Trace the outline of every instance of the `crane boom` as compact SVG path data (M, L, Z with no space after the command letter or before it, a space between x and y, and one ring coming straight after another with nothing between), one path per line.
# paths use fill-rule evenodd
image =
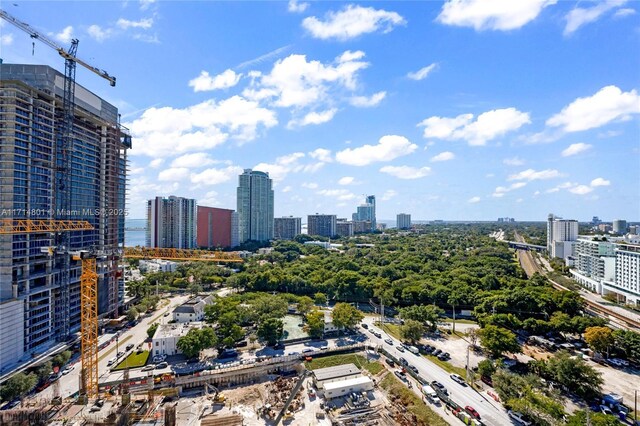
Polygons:
M0 16L8 22L30 35L30 38L37 39L58 52L58 54L66 60L71 60L103 78L109 81L111 86L116 86L116 77L109 75L107 71L95 67L80 59L75 57L75 55L69 52L44 35L35 30L28 24L17 19L5 11L0 8Z

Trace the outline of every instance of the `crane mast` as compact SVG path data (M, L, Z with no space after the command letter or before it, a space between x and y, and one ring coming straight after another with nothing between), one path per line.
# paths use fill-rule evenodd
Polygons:
M72 157L74 141L75 103L75 83L77 63L108 81L112 87L116 85L116 78L76 57L79 40L73 39L70 47L67 51L53 41L33 28L28 24L17 19L5 11L0 9L0 17L56 51L65 59L65 73L62 108L62 123L58 130L56 145L55 181L54 204L56 212L54 219L61 221L72 219L68 216L72 209ZM83 364L81 392L88 398L98 397L98 365L97 361L98 345L97 280L95 259L82 258L83 272L81 279L81 318L82 358ZM70 271L71 237L70 232L58 232L55 238L56 252L61 255L60 293L54 314L55 321L58 325L58 340L66 340L70 333Z

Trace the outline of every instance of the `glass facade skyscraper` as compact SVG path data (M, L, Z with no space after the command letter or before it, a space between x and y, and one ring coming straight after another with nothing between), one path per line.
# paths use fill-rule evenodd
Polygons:
M267 173L259 171L254 171L250 169L245 169L243 173L239 176L239 184L237 190L238 237L239 243L251 240L256 241L267 241L273 239L274 235L274 193L272 189L272 181Z

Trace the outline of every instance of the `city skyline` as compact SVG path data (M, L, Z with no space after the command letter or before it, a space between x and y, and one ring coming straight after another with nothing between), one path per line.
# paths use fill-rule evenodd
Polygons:
M640 108L637 44L639 16L637 4L622 1L602 7L574 2L525 2L521 7L475 15L472 1L455 3L380 2L369 5L338 3L224 3L126 2L114 8L114 3L28 2L7 10L67 47L71 36L81 39L77 57L89 59L119 78L116 88L108 88L79 69L77 82L117 106L132 134L129 218L144 218L144 200L178 193L207 205L235 210L235 177L246 168L268 172L274 180L275 216L291 215L305 217L309 212L328 211L349 218L354 205L367 194L377 194L377 217L390 219L403 210L418 220L491 220L506 215L521 220L543 220L549 211L586 222L593 216L640 221L637 184L640 180L638 115ZM45 64L61 70L63 63L55 52L37 45L26 35L5 24L2 29L3 62ZM339 28L335 22L348 17L355 26Z

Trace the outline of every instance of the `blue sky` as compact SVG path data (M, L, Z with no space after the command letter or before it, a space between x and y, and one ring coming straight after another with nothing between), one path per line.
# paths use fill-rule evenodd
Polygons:
M411 213L414 219L489 220L507 216L522 220L544 220L549 212L585 221L591 218L640 220L640 7L633 1L468 0L441 2L172 2L166 1L34 2L3 2L3 9L67 47L72 36L80 39L78 56L118 77L116 87L78 67L77 82L118 106L132 137L129 207L131 218L144 218L144 200L161 194L196 198L200 204L235 209L236 176L246 167L269 172L275 181L275 214L302 216L320 211L348 218L367 193L378 197L378 218L393 219L400 212ZM4 21L0 28L1 56L6 63L44 63L63 71L63 61L55 52Z

